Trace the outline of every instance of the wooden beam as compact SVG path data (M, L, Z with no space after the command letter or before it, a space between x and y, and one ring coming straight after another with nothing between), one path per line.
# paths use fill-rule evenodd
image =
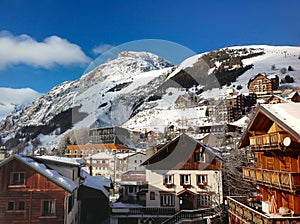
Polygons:
M252 130L254 131L249 130L249 132L252 136L265 134L268 132L265 130Z

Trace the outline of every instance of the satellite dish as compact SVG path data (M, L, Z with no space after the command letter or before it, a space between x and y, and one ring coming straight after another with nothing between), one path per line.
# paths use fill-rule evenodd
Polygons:
M291 144L291 138L289 137L285 137L283 141L283 145L287 147Z

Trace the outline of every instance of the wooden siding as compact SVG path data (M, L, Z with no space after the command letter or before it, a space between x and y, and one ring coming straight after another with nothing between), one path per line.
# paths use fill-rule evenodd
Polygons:
M248 88L250 93L255 93L264 92L269 93L273 91L278 89L279 82L276 78L270 79L265 76L266 75L260 74L254 78L254 79L249 82Z
M205 158L205 162L199 162L195 161L195 154L192 154L187 162L182 166L181 170L219 170L221 167L221 161L217 157L213 155L208 153L204 153ZM198 150L194 151L197 152L197 151Z
M274 195L276 199L276 202L278 206L278 208L281 207L289 208L289 209L293 210L295 215L300 215L300 197L299 195L295 195L291 193L288 192L284 192L278 189L270 189L266 187L262 186L260 186L260 191L262 196L262 200L265 201L269 201L273 194Z
M275 153L277 154L271 153L267 153L259 152L261 153L257 153L257 167L262 169L273 170L288 172L299 172L300 174L300 154L298 155L293 154L289 152L281 153Z
M50 223L64 223L65 199L68 195L68 193L58 186L35 171L24 164L15 160L13 160L8 163L0 167L0 179L2 180L0 186L0 216L1 224L12 223L41 223L45 224ZM55 200L55 216L49 217L41 217L42 200ZM10 186L10 172L25 172L25 186ZM21 201L25 203L25 210L20 211L18 210L8 211L7 209L9 200L17 203Z

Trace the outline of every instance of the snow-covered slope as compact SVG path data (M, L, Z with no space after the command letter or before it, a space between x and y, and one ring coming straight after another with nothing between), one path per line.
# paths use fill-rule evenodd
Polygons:
M42 145L48 148L56 147L61 138L70 130L74 129L113 125L121 125L128 128L140 130L147 128L161 131L170 123L181 125L204 125L210 122L205 117L205 107L198 107L191 109L186 108L180 109L175 107L175 101L179 95L183 95L187 89L194 92L201 100L209 98L219 98L224 95L228 86L235 88L240 84L243 88L238 91L247 92L247 84L250 78L262 72L275 73L282 78L286 75L294 76L296 82L290 85L299 86L300 80L300 47L248 46L241 46L222 49L197 55L187 59L180 65L174 66L158 56L145 52L123 52L115 59L99 66L79 79L74 81L65 82L55 87L49 92L36 100L29 106L18 111L8 116L0 122L0 136L8 148L25 147L31 147L34 139L39 138ZM290 65L294 71L287 71L284 75L280 72L284 66L287 70Z
M240 84L243 85L247 84L250 78L256 75L256 74L264 72L268 74L275 74L279 76L280 80L287 75L294 77L295 81L293 84L288 84L291 86L300 87L300 47L280 46L270 46L262 45L260 46L254 45L252 46L247 46L247 48L262 49L265 54L255 57L243 60L243 64L254 64L253 68L245 72L245 73L236 79L238 80L231 85L231 86L235 85L236 86ZM283 74L281 70L281 69L285 68L287 70L286 73ZM243 92L247 92L247 86L241 90ZM295 71L288 71L290 65ZM239 49L242 47L232 47L229 49ZM281 88L283 88L288 85L281 85Z
M206 90L199 94L200 99L208 99L212 98L221 99L225 97L227 88L232 88L241 93L248 93L247 85L250 79L259 73L275 74L279 76L280 80L289 75L295 79L295 83L281 84L279 88L296 87L300 87L300 47L270 46L262 45L254 46L241 46L226 48L193 56L184 61L169 75L168 80L176 76L183 70L187 71L194 77L199 74L194 70L189 68L200 66L204 67L206 73L203 75L207 77L211 76L211 81L218 81L216 88ZM146 108L122 125L125 127L136 130L148 130L163 131L167 125L172 124L183 127L207 125L214 121L207 119L203 113L206 111L205 107L186 108L182 109L175 108L175 101L180 94L183 95L185 90L168 89L167 93L160 100L156 101L157 105L149 110ZM235 81L230 82L230 85L225 85L219 82L218 74L225 75L229 72L242 66L244 67L249 66L247 70L237 77ZM221 67L228 64L229 58L233 61L231 68L228 66L228 70L222 73ZM239 57L241 60L239 65L239 60L232 60ZM290 67L294 70L292 72L287 69ZM197 87L205 89L201 84ZM281 72L284 67L284 74ZM242 89L237 88L240 85Z
M4 87L0 88L0 120L6 116L10 113L14 112L26 106L34 100L38 98L41 94L29 88L16 89L8 88L2 88Z
M55 87L49 92L36 100L29 106L20 110L15 113L8 116L0 122L1 138L5 141L8 148L18 147L21 144L25 145L35 138L39 138L43 146L55 147L63 135L69 130L84 127L114 125L118 125L123 123L128 120L136 108L163 82L171 71L173 65L158 56L145 52L123 52L115 59L99 66L92 71L84 75L80 79L73 81L65 82Z

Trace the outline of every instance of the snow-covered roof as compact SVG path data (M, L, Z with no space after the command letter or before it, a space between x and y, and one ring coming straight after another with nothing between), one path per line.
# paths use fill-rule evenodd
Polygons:
M112 208L140 208L145 207L139 204L133 204L118 202L113 202L115 203L111 203L110 206Z
M275 79L279 77L275 74L270 74L266 76L266 77L270 79Z
M291 99L297 94L299 94L298 91L294 91L290 92L289 95L288 93L286 97L287 99Z
M62 163L70 165L81 166L85 165L85 163L86 163L84 159L78 158L61 157L57 156L50 156L44 155L42 156L36 156L37 159L42 160L50 161L55 162Z
M8 159L3 161L0 165L1 167L4 163L5 164L14 159L16 159L21 162L33 169L35 171L43 176L56 184L65 190L71 193L77 188L77 185L70 179L60 174L55 170L49 168L45 166L45 164L38 162L34 159L30 157L22 156L18 155L14 155L9 158Z
M262 104L261 107L263 111L265 111L272 116L273 119L279 121L282 126L290 132L295 134L298 136L297 139L300 139L300 112L299 114L300 108L300 104L291 102L290 103L278 104Z
M232 125L239 127L245 127L247 126L249 122L249 118L247 116L243 116L243 117L235 121L230 123Z
M112 159L115 157L105 152L101 152L87 157L86 158L87 160L91 158L94 159Z
M110 188L111 184L111 180L107 178L99 176L92 176L87 173L84 169L81 169L81 173L80 174L84 181L82 185L87 187L102 191L105 196L108 197L109 197L109 191L105 188Z
M137 154L140 154L147 155L143 152L131 152L129 153L117 153L116 155L118 159L125 159L125 158L133 156Z

